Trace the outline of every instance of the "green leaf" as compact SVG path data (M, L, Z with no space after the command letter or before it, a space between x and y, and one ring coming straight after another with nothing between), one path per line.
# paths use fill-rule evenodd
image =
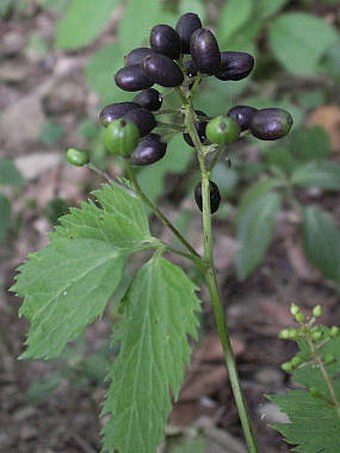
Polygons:
M282 410L288 414L290 421L288 424L279 424L272 426L282 433L290 444L298 444L292 451L307 453L333 453L339 450L339 442L340 422L335 407L331 407L328 403L319 398L314 397L304 390L290 390L286 394L271 396L269 398L272 402L279 405Z
M20 273L13 288L19 296L26 297L20 311L20 316L24 315L31 323L27 341L28 349L22 354L21 358L37 358L48 359L59 355L67 343L81 333L86 326L102 315L108 300L118 285L123 273L126 255L107 242L93 239L78 239L54 238L51 244L37 253L31 255L30 260L19 268Z
M236 269L239 278L243 280L251 274L261 262L267 250L271 240L276 216L280 209L281 199L279 194L272 192L268 192L260 198L256 199L253 203L248 205L246 210L237 218L237 237L240 243L240 248L236 257Z
M319 269L324 277L340 283L340 232L335 223L329 214L320 210L315 207L308 207L304 210L303 229L304 249L307 257L312 264Z
M329 135L322 127L312 127L310 128L301 128L293 130L289 137L289 147L294 157L300 160L305 161L318 160L325 159L330 156L331 152Z
M300 75L313 75L318 72L318 64L320 59L325 52L337 38L337 33L325 20L305 13L288 13L278 17L270 24L269 33L269 41L272 49L275 56L287 70L293 74Z
M250 18L253 12L253 4L252 0L230 0L227 2L225 2L220 12L217 27L217 38L221 47L222 48L226 46L230 39Z
M206 6L204 2L204 0L180 0L179 6L179 10L178 12L179 16L185 13L189 12L193 12L197 14L200 18L203 24L205 22L206 14Z
M98 239L114 245L117 249L137 249L147 242L152 240L143 203L131 192L117 184L106 185L100 190L92 192L97 201L97 205L91 201L82 204L80 209L76 208L71 208L70 213L64 216L59 219L61 226L57 226L55 235L60 237L75 238Z
M271 167L277 168L289 173L295 168L297 164L296 159L294 159L292 155L286 147L279 144L280 145L275 145L270 147L265 151L267 151L265 155L266 164Z
M114 74L123 66L123 53L120 47L117 43L115 43L103 47L90 58L85 69L86 78L90 86L100 98L103 103L120 102L131 98L131 93L125 92L117 87L114 82L113 79Z
M11 223L11 205L7 197L4 195L0 193L0 241L2 241L5 237L7 233Z
M148 453L154 452L163 437L163 429L171 409L170 391L177 399L184 372L183 366L189 363L190 349L187 336L197 338L197 313L201 305L195 294L196 288L186 275L179 267L156 255L137 273L126 298L126 306L117 336L121 344L120 352L108 377L112 380L104 407L104 414L110 414L110 418L104 429L104 450L112 451Z
M328 161L323 161L319 162L310 162L296 168L291 177L291 183L298 186L309 187L318 187L325 190L334 191L340 191L340 165L334 162Z
M138 0L128 0L124 15L119 24L119 28L118 32L120 44L124 53L128 53L132 49L144 45L148 45L149 35L148 31L157 23L164 23L164 14L162 10L162 1L146 0L142 1Z
M0 158L0 185L8 185L20 187L25 183L21 174L11 159L4 158Z
M56 32L56 44L57 48L68 49L77 49L89 44L101 33L105 25L110 21L113 10L119 5L120 0L102 0L98 2L92 0L88 1L80 0L73 0L68 6L64 17L58 24Z
M272 16L278 12L287 4L289 0L260 0L257 2L256 9L256 13L260 16L262 20L267 19Z
M239 218L244 215L248 208L258 200L262 198L263 196L274 188L279 187L281 183L280 179L274 178L270 178L261 180L249 187L249 188L245 193L242 198L239 204L236 215L237 222Z

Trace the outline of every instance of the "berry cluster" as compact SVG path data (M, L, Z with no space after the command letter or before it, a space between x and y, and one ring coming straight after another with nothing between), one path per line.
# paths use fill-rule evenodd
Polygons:
M129 102L112 103L103 108L99 115L99 120L105 128L105 146L110 154L129 157L131 164L136 166L154 164L166 154L167 144L160 135L151 131L158 126L154 113L162 114L163 94L151 86L155 85L178 90L183 100L189 100L202 79L208 76L213 76L223 81L231 81L240 80L248 76L254 67L254 58L246 52L225 51L221 52L214 34L209 29L204 28L198 14L186 13L179 18L175 29L165 24L156 25L152 28L149 39L150 47L140 47L132 50L124 58L124 66L116 73L114 78L118 87L129 92L141 91ZM287 135L292 125L292 119L289 113L282 109L272 108L258 110L249 106L240 105L232 108L224 114L211 119L202 111L197 110L193 112L195 119L194 125L198 141L194 140L193 133L188 131L184 105L181 112L182 123L175 126L183 126L183 138L189 146L197 148L198 143L214 151L237 140L242 132L248 131L254 136L263 140L275 140ZM220 195L217 185L211 181L210 188L212 213L217 210L220 202ZM198 205L202 210L201 187L197 186L194 194Z

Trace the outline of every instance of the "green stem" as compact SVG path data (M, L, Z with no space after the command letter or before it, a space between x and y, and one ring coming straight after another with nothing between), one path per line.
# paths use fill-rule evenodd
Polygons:
M175 236L183 245L189 252L192 255L200 258L200 255L196 251L182 235L172 223L161 211L147 196L142 189L139 184L136 177L134 172L131 167L130 163L126 160L126 165L127 171L129 178L132 183L137 194L145 203L145 204L149 206L152 211L163 223L166 227L170 229Z
M183 132L184 130L185 129L181 126L176 124L170 123L168 123L157 121L157 126L160 127L170 128L175 130L178 131Z
M211 220L209 179L210 173L206 167L204 159L204 148L200 141L195 128L194 121L194 111L190 100L186 99L185 108L186 127L195 146L201 171L202 187L203 222L204 244L204 261L207 267L205 273L206 280L209 291L218 333L222 346L225 360L233 393L247 444L250 453L258 453L258 449L256 443L246 402L242 390L239 376L232 349L224 312L221 296L218 286L215 269L213 255L212 227Z

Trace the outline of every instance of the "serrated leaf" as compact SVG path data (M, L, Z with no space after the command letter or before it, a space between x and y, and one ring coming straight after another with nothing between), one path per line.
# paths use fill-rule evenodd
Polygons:
M217 37L220 44L222 48L228 43L230 39L250 18L252 14L253 10L253 0L230 0L227 2L225 2L220 12L217 27Z
M240 248L236 257L236 267L238 276L242 281L251 274L261 262L266 252L271 240L276 216L280 208L281 200L279 193L269 192L248 206L246 210L237 218L237 237L240 243Z
M10 226L11 220L11 205L7 197L4 195L0 193L0 241L2 241L5 237L7 233Z
M132 49L144 45L148 45L149 36L149 32L154 25L158 23L166 23L163 19L164 14L162 10L162 1L146 0L142 1L138 0L128 0L124 15L119 24L118 34L121 46L123 50L124 54L128 52Z
M109 243L120 249L135 249L147 242L152 240L144 207L141 201L131 192L117 184L110 185L106 184L99 190L92 193L96 199L97 205L92 201L82 204L80 209L76 208L71 208L71 213L64 216L59 219L60 225L56 229L56 235L61 237L78 238L88 238L101 240Z
M196 288L181 269L167 260L156 255L138 271L127 295L124 315L119 327L120 352L109 375L112 381L104 407L104 413L110 414L110 419L104 429L104 449L112 452L116 449L123 452L153 453L163 437L163 429L171 408L170 389L176 399L185 373L182 367L189 362L190 350L187 335L197 338L197 318L196 313L199 309L199 301L195 294Z
M268 178L259 181L252 185L243 195L238 207L236 215L236 222L245 213L250 206L258 200L262 198L265 194L272 190L273 188L278 187L282 184L281 180L277 178Z
M306 13L288 13L278 17L270 24L269 33L269 41L273 52L275 56L287 70L293 74L300 75L312 75L318 72L318 64L320 59L325 52L337 38L337 32L325 20Z
M86 66L85 71L86 78L90 86L97 94L103 103L119 102L131 99L131 93L128 93L118 88L115 84L113 78L114 74L123 66L123 51L117 42L103 47L94 54L89 60Z
M329 214L315 207L308 207L304 210L303 227L304 248L306 255L311 263L320 270L323 276L340 283L340 232L335 223Z
M11 159L4 158L0 158L0 185L8 185L20 187L22 186L24 182L23 178L21 174Z
M291 179L291 183L298 186L307 187L318 187L325 190L334 191L340 191L340 165L334 162L328 161L323 161L321 162L313 162L297 167L293 173Z
M20 296L25 297L24 302L20 310L20 316L24 315L31 323L27 341L28 349L22 354L21 358L37 358L48 359L59 355L67 343L81 333L86 326L102 315L108 300L120 282L125 265L126 253L120 252L108 242L90 239L76 239L54 238L50 245L31 256L29 261L19 268L20 273L15 284L12 289Z
M112 12L119 4L121 0L101 0L100 2L79 0L72 0L68 6L65 14L62 20L58 23L56 31L56 47L64 49L76 49L84 46L92 42L102 31L104 27L110 20Z
M292 390L283 395L269 396L269 399L280 407L289 417L291 423L287 424L279 424L272 426L282 433L290 444L299 444L291 450L303 453L334 453L340 450L339 431L340 433L340 421L336 409L320 398L314 397L304 390Z

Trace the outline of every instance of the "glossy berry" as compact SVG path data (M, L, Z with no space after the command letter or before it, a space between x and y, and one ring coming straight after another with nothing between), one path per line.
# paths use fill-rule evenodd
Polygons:
M138 128L140 137L147 135L152 129L156 127L157 123L155 119L153 114L148 110L139 106L138 108L130 111L123 117L126 121L130 121L134 123Z
M172 59L178 59L180 55L180 38L178 34L171 26L165 24L161 24L153 27L150 34L150 46L153 51L157 53L160 53L169 57Z
M220 66L216 72L215 71L215 76L219 79L223 81L233 80L234 81L240 80L248 76L252 70L254 66L254 58L249 53L243 52L238 52L229 51L221 53L221 62Z
M237 140L241 131L241 128L237 121L232 118L220 115L214 118L207 124L206 131L207 138L213 143L221 145L225 145L233 142Z
M127 54L124 58L124 66L129 66L139 64L141 64L144 58L149 55L153 53L152 49L145 47L140 47L135 49L134 49Z
M177 64L167 56L160 54L154 54L146 57L143 61L143 67L147 75L153 82L158 84L164 87L176 87L181 85L184 79L184 76L181 70Z
M178 21L176 26L176 30L180 38L181 52L186 54L190 54L190 40L192 35L197 29L202 28L202 23L198 15L193 13L186 13L181 16Z
M151 133L140 140L138 145L130 157L130 161L133 165L140 166L149 165L154 163L160 160L164 156L166 152L167 144L162 141L160 136L156 134Z
M90 162L89 161L89 156L87 151L82 150L71 147L65 151L65 155L68 162L73 165L76 166L80 167L85 165Z
M198 72L197 66L193 60L189 60L184 63L184 67L186 74L189 78L192 78L196 76Z
M215 37L211 31L204 28L197 29L192 35L190 42L190 52L193 59L199 71L204 74L212 75L219 69L221 61L221 56L217 41Z
M198 136L201 142L201 143L206 144L207 140L206 133L206 127L208 123L208 120L203 118L208 116L204 113L204 112L196 110L195 112L198 117L199 117L198 121L195 121L195 126L197 133ZM189 146L194 147L194 144L189 134L184 132L183 137L184 139Z
M160 92L153 88L149 88L149 89L143 91L136 95L133 99L134 102L138 104L138 105L151 111L156 111L160 109L162 105L163 100L162 96Z
M122 119L117 119L110 123L107 127L105 131L104 139L105 145L109 153L115 155L126 156L130 154L137 146L139 138L139 131L137 126L133 122Z
M220 204L221 198L220 192L218 186L213 181L209 181L210 197L210 206L211 212L212 214L218 210ZM194 192L195 200L199 209L203 211L202 189L202 185L200 182L196 187Z
M293 123L293 120L291 116L286 110L277 108L268 108L259 110L252 116L250 123L250 130L253 135L258 138L262 140L275 140L286 136L289 132Z
M247 130L249 127L250 121L252 117L257 110L256 108L248 106L239 105L232 108L227 112L227 116L232 118L237 121L241 128L241 131Z
M138 103L132 102L122 102L120 103L116 103L110 104L104 107L99 114L99 120L104 127L107 127L108 124L114 120L123 117L126 113L139 107Z
M149 88L153 85L153 82L140 64L123 67L117 72L114 78L117 86L126 91L137 91Z

